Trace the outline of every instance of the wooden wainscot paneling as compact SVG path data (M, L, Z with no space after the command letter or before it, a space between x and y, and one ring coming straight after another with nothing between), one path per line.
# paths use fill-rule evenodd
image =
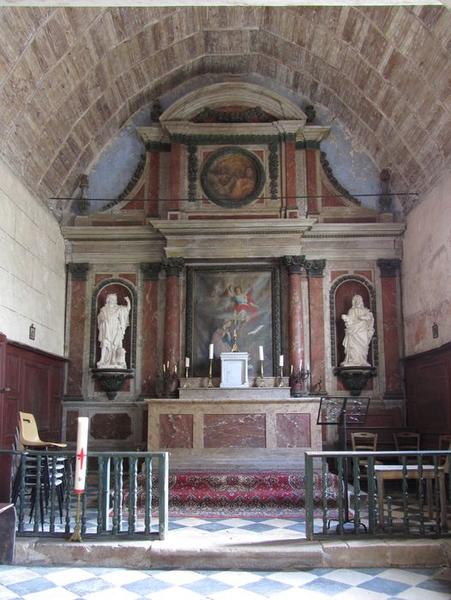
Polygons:
M408 424L414 427L422 436L423 445L431 447L436 446L439 434L451 434L451 342L439 348L406 358L405 363L406 390L407 398L406 406Z
M0 448L11 448L14 440L15 430L18 424L18 411L30 412L34 414L42 438L57 441L61 439L61 403L63 391L64 371L66 359L8 340L5 335L0 336ZM6 501L9 494L10 479L9 468L3 464L0 468L0 501Z

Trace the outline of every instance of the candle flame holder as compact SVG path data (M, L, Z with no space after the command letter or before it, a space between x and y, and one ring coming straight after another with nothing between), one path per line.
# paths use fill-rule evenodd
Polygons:
M209 388L213 388L214 387L213 385L212 376L213 358L209 359L209 371L207 387Z

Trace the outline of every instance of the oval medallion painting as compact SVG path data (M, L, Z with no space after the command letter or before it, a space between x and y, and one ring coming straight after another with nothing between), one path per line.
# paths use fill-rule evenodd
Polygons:
M205 193L210 200L221 206L232 208L246 205L256 199L261 192L264 182L264 174L262 164L254 154L241 148L221 148L211 154L206 160L201 173L201 182Z

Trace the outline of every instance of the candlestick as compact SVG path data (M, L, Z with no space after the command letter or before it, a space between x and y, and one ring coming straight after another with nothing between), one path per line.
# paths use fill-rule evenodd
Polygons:
M212 371L213 359L212 356L209 360L209 370L208 383L207 387L210 388L214 387L213 386L212 377Z
M69 541L82 541L81 532L81 495L85 490L87 463L87 451L88 437L89 417L78 417L77 441L75 474L74 481L74 493L77 494L77 506L76 511L74 531Z

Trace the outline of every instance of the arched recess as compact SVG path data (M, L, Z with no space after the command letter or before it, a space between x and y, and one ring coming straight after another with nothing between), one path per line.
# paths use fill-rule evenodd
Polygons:
M104 306L107 294L116 294L118 304L125 305L125 297L130 297L131 307L129 317L130 323L125 332L123 346L126 352L126 358L127 368L135 369L136 365L136 343L137 321L137 293L134 285L126 280L113 278L104 280L96 286L92 294L91 311L91 327L90 350L90 368L95 368L98 360L100 359L100 347L98 340L97 316L100 310Z
M343 344L342 346L345 333L345 326L341 315L346 314L352 305L352 299L355 294L361 295L365 306L370 309L374 316L374 324L375 332L370 344L368 355L368 361L373 367L377 367L378 363L376 312L376 296L374 288L370 281L363 277L358 275L346 275L337 279L331 287L329 294L330 314L331 356L332 367L338 367L345 358Z

